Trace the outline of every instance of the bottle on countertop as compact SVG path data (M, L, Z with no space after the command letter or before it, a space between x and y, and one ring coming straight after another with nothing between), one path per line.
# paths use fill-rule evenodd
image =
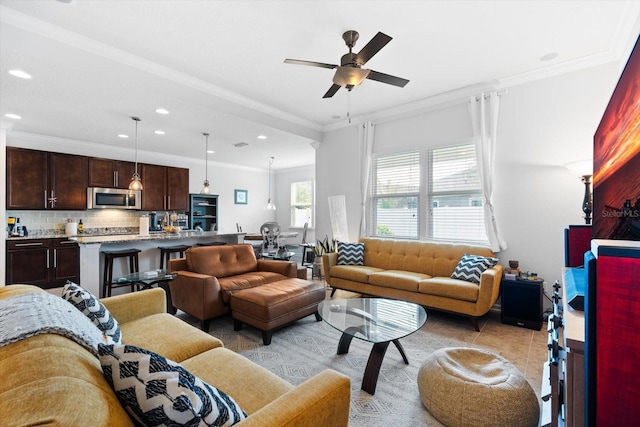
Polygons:
M11 237L19 237L19 230L21 226L20 224L20 220L19 218L15 218L15 222L11 235Z
M80 218L77 228L77 232L80 234L82 234L84 231L84 225L81 219Z

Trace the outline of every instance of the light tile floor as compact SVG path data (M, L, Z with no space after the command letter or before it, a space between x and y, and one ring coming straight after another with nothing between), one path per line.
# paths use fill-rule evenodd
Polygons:
M495 308L479 319L480 332L476 332L467 317L433 310L427 310L428 320L424 328L429 331L490 350L501 355L515 365L525 376L538 396L540 395L543 373L543 365L548 359L547 345L548 335L545 322L540 331L505 324L501 322L499 309ZM336 296L348 297L355 295L349 292L337 291Z

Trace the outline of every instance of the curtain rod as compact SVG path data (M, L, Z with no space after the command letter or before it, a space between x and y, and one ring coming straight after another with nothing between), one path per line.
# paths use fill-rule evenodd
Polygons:
M506 90L501 90L503 91L498 91L497 94L499 96L501 96L508 93L508 91ZM489 98L489 94L485 94L487 95L484 95L484 99L488 99ZM481 97L477 96L475 97L476 101L479 101Z

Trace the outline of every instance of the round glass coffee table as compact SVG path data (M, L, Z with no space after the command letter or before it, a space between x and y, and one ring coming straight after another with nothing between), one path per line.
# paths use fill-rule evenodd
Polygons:
M319 304L318 311L325 322L342 333L338 346L337 354L344 354L348 352L351 342L354 337L374 344L366 366L361 389L373 395L375 391L382 361L390 342L396 346L406 365L409 363L403 348L398 340L415 332L423 326L427 319L426 310L420 305L408 302L381 298L352 298L346 299L325 300Z

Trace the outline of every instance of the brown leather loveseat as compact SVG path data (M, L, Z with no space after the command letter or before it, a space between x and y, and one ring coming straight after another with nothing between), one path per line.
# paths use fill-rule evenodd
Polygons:
M246 244L233 245L207 246L189 248L185 253L185 258L169 260L168 269L177 273L177 277L169 284L173 306L200 320L202 329L208 331L210 319L229 313L230 296L233 292L298 276L296 262L288 261L257 259L252 247Z

